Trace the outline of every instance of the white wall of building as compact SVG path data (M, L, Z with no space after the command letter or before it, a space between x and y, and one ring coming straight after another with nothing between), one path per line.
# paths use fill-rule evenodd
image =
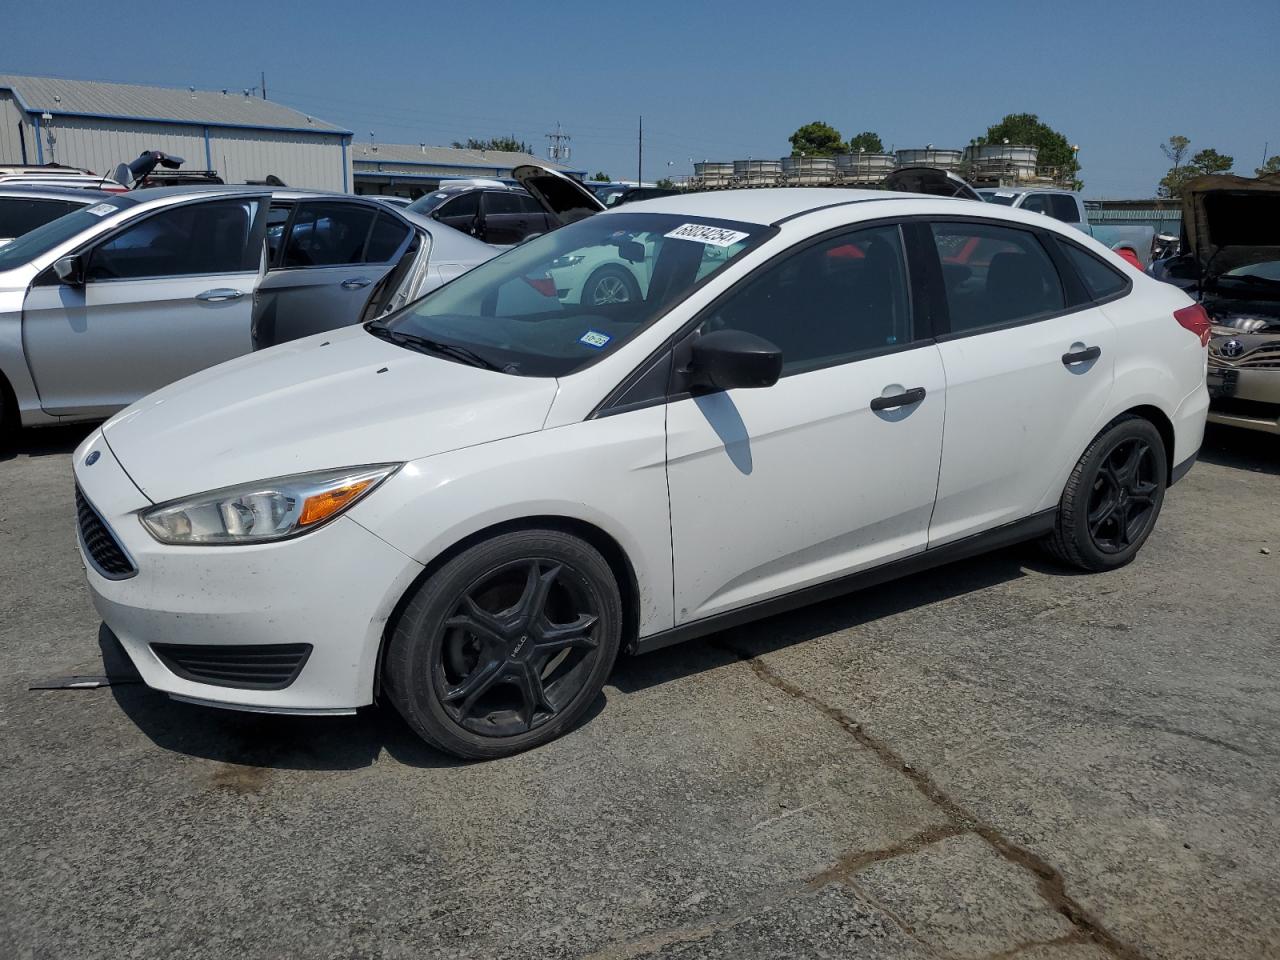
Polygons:
M0 164L20 164L23 160L22 144L25 138L27 157L27 163L34 164L38 161L33 128L25 114L18 106L10 92L0 90ZM19 125L23 131L19 134Z
M241 182L248 179L260 180L269 174L277 175L287 186L350 192L350 168L346 172L347 182L343 180L343 155L340 137L262 130L242 130L211 127L209 131L214 167L227 182Z
M198 124L159 123L143 120L121 120L55 115L51 122L42 122L38 149L36 127L7 91L0 91L0 163L17 164L23 159L17 126L23 124L28 164L55 162L106 174L145 151L158 150L185 158L185 170L215 169L227 183L260 180L273 173L290 186L349 192L352 188L349 162L344 175L342 139L339 135L259 129L228 128ZM47 136L50 126L56 139L51 151Z

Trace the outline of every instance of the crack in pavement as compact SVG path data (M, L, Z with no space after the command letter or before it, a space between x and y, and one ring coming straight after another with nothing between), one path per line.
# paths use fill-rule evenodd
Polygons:
M872 735L859 723L843 711L828 704L777 673L759 657L720 640L713 645L731 654L749 666L759 679L789 696L812 707L832 720L857 742L875 754L883 765L902 774L923 797L943 812L957 832L973 832L989 845L1004 860L1029 872L1036 878L1037 891L1046 904L1065 918L1084 937L1100 946L1119 960L1145 960L1144 955L1134 947L1122 941L1066 892L1066 881L1058 870L1035 853L1007 838L994 826L984 821L952 798L926 773L913 767L888 744Z
M942 826L931 827L889 847L868 851L856 851L847 853L838 859L835 864L811 878L807 885L812 891L831 883L843 881L855 873L872 864L917 852L924 847L947 838L968 832L952 822Z

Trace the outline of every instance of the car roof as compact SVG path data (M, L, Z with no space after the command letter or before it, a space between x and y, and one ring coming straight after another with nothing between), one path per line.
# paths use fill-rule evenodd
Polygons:
M898 199L929 199L948 206L960 199L890 191L861 189L785 187L698 192L636 201L620 207L610 208L605 215L647 212L695 216L767 225L773 224L828 207Z
M80 187L59 186L55 184L43 184L20 183L10 184L0 183L0 196L16 198L27 197L35 199L65 199L82 200L87 204L99 199L111 198L118 194Z

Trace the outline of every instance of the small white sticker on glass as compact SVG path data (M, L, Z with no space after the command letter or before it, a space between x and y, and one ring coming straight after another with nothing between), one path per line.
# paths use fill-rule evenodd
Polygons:
M111 204L107 203L100 203L93 206L86 208L85 212L100 217L115 212L118 208Z
M697 242L717 247L728 247L747 238L748 233L703 224L687 223L676 228L664 235L668 238L679 239Z

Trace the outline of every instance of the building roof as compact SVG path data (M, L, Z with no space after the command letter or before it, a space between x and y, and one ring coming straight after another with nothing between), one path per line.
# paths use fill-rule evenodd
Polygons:
M511 168L524 164L535 164L559 170L569 170L565 165L542 159L528 153L501 151L484 151L446 147L397 144L352 143L350 150L350 157L354 163L371 163L418 164L434 166L469 166L493 168Z
M352 132L283 105L254 95L246 96L239 90L214 91L18 75L0 74L0 89L11 89L22 108L30 112L187 123L246 128L259 128L348 134Z

